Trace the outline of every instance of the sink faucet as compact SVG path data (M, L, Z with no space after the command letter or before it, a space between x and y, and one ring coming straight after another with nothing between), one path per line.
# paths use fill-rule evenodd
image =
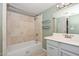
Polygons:
M69 34L67 34L66 33L65 38L72 38L73 35Z

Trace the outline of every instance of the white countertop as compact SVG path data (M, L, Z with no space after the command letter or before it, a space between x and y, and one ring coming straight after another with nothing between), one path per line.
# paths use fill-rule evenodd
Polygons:
M60 42L69 44L77 46L79 46L79 35L76 36L71 38L65 38L64 34L55 33L54 35L43 38L45 39L52 40Z

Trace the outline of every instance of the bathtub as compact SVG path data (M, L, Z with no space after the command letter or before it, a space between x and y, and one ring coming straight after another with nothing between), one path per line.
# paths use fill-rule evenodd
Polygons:
M38 42L37 44L33 39L33 41L25 42L13 45L9 46L8 47L7 52L7 56L31 56L33 51L39 50L37 51L42 50L42 44Z

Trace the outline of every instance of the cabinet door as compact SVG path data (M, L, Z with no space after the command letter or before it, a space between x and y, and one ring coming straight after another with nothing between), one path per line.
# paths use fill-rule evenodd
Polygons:
M61 52L61 56L78 56L75 54L67 51L61 50L60 54Z
M48 47L47 45L47 52L48 56L58 56L58 48L54 47L49 45Z
M62 47L62 50L65 50L78 55L79 57L79 47L74 45L67 44L63 43L61 43L60 46L61 49Z

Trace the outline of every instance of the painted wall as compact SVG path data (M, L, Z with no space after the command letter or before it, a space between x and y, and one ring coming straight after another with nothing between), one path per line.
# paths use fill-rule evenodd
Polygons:
M1 2L0 4L0 54L1 56L2 48L2 7L3 7Z
M45 36L49 36L53 34L53 27L52 20L53 22L52 18L54 18L52 16L55 11L56 11L56 7L52 7L48 9L42 13L43 15L43 19L42 23L43 27L42 26L43 30L43 48L46 49L46 40L44 38Z
M53 17L59 18L62 17L67 17L73 15L79 14L79 4L75 4L71 5L67 7L60 9L53 13Z
M7 15L8 13L7 20L7 44L10 45L11 45L24 42L34 40L35 38L35 36L34 29L35 31L34 26L34 17L32 17L24 15L10 11L8 11Z

